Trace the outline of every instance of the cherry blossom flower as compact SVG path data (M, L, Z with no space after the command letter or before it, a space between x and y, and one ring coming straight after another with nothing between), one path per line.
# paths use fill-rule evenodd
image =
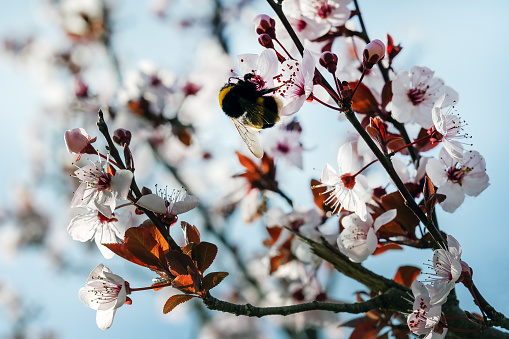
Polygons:
M184 213L198 206L200 202L199 198L191 195L187 195L183 190L173 190L171 194L168 194L166 190L160 190L161 195L153 194L148 194L143 196L137 201L137 205L141 207L157 213L164 214L173 215L173 216Z
M351 214L343 218L341 222L344 228L337 240L339 250L345 255L349 257L351 261L359 263L365 260L369 255L373 254L376 249L378 242L376 233L380 227L396 218L396 210L394 209L386 212L377 217L374 223L370 213L365 221L360 220L358 215L354 214Z
M77 160L79 160L82 154L97 154L97 152L91 144L96 141L96 137L92 139L83 128L74 128L76 129L67 130L64 135L64 139L68 152L72 154L78 154Z
M96 322L99 328L104 330L110 328L112 324L116 309L120 307L126 302L128 285L121 277L112 273L112 271L100 263L89 275L86 285L79 290L79 298L85 305L97 311Z
M440 152L439 159L431 158L426 166L426 171L433 184L438 186L437 192L446 195L446 199L440 204L445 211L452 213L463 203L466 195L476 197L489 186L489 177L486 173L486 164L484 158L476 151L469 151L465 153L463 160L457 161L452 158L444 147Z
M462 252L461 247L457 241L453 236L449 235L447 237L448 249L438 249L433 252L432 265L434 271L435 271L430 280L432 284L428 289L433 292L430 301L432 305L441 304L445 303L450 292L454 288L462 273L461 254Z
M94 239L103 256L107 259L111 259L114 255L114 253L102 244L107 243L114 243L123 240L126 229L130 226L131 216L131 212L125 209L119 209L109 218L96 211L89 211L88 213L79 215L72 219L67 229L73 240L84 242Z
M320 37L325 35L330 30L330 26L327 22L323 21L318 22L310 18L304 16L301 7L301 0L285 0L282 5L283 11L287 17L290 23L298 35L300 39L314 40Z
M432 115L431 112L434 105L441 95L445 93L445 97L442 103L446 107L458 101L458 94L450 87L445 85L441 79L434 77L434 72L426 67L420 67L414 66L410 72L405 71L399 72L392 82L393 99L392 100L392 114L394 118L403 123L416 123L427 129L433 125Z
M432 136L431 142L442 142L444 147L451 156L453 158L458 161L462 160L463 156L463 148L462 144L454 139L466 138L468 136L459 134L462 125L458 115L451 114L453 106L451 107L444 113L442 109L442 106L445 99L445 94L443 94L435 103L432 110L432 119L434 124L434 128L432 127L428 133L433 135Z
M344 25L350 16L350 10L346 7L352 0L300 0L300 7L303 16L309 18L318 23L327 23L330 28Z
M259 56L256 54L242 54L237 57L241 74L254 74L254 76L248 80L257 85L258 90L270 88L274 88L274 78L278 71L279 62L276 53L273 49L265 49Z
M111 217L116 206L116 200L126 200L130 187L133 176L132 172L128 170L118 170L113 174L104 170L102 162L98 161L90 164L79 169L74 172L76 176L81 182L80 186L77 189L71 202L71 207L84 206L97 210L107 217Z
M429 339L444 338L447 332L447 328L444 328L439 324L442 312L441 309L441 304L432 304L431 300L433 297L433 291L427 289L425 285L417 280L412 283L411 289L415 298L413 308L413 312L407 317L407 323L411 332L418 335L427 335L423 338Z
M385 57L385 46L382 41L376 39L367 44L363 52L363 65L365 69L370 69L381 60Z
M302 155L303 147L300 140L301 138L301 131L287 128L290 125L280 125L279 128L274 128L266 132L264 137L264 148L269 156L275 159L283 159L287 162L301 169L302 169L303 163Z
M332 205L333 213L340 212L342 208L349 211L355 212L363 221L367 220L368 215L364 198L365 194L365 177L359 174L354 176L350 172L353 164L352 143L347 143L339 148L337 159L338 165L340 170L338 175L330 165L326 164L322 171L321 184L315 187L329 187L324 193L330 195L325 202Z

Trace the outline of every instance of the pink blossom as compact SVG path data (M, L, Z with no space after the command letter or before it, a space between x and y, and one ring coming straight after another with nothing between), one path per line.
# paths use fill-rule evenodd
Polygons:
M73 240L84 242L95 239L96 244L104 257L107 259L113 258L114 253L102 244L109 243L115 243L124 239L125 230L130 226L131 212L125 209L119 209L109 218L96 211L89 211L88 213L79 215L72 219L67 229Z
M363 64L366 69L370 69L377 63L384 58L385 54L385 46L381 40L375 39L366 45L363 54Z
M97 210L107 217L111 217L116 205L116 200L126 200L130 187L133 176L132 172L128 170L117 170L114 175L104 170L102 162L95 162L81 168L74 172L76 176L81 182L80 186L77 189L71 202L71 207L86 206L92 209Z
M432 108L441 95L446 94L442 105L447 106L458 101L458 94L450 87L445 85L441 79L434 77L434 72L426 67L416 67L412 68L410 72L406 71L399 72L392 82L393 99L392 100L392 114L394 118L403 123L416 123L427 129L433 125L432 114Z
M97 311L96 322L99 328L104 330L111 327L116 310L124 304L127 298L127 283L119 276L112 273L112 271L100 263L90 274L85 287L81 288L79 292L79 298L85 305Z
M354 212L365 222L368 216L366 205L364 198L366 193L364 186L365 178L361 175L354 176L350 173L353 164L352 143L347 143L340 147L337 159L340 170L339 176L329 164L326 164L322 171L321 184L315 187L325 187L329 188L323 193L329 195L325 202L333 207L333 213L340 212L342 208Z
M428 160L426 167L426 172L434 184L438 187L437 192L446 195L446 199L440 204L445 211L452 213L463 203L466 195L476 197L489 186L489 177L486 173L486 164L484 158L476 151L469 151L465 153L464 158L460 161L454 160L444 147L440 152L439 159L432 158Z
M96 137L92 139L83 128L74 128L76 129L67 130L64 135L65 144L67 149L69 153L74 154L78 154L77 160L79 160L82 154L97 154L97 152L91 144L96 141Z
M441 304L432 304L431 300L433 296L433 291L428 290L424 284L416 280L412 284L411 288L415 299L413 307L413 312L407 317L407 323L411 332L418 335L425 335L426 339L444 338L447 332L447 329L442 327L439 322L442 314L441 308Z

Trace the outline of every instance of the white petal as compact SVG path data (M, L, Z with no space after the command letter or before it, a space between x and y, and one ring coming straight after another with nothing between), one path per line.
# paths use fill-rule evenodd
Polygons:
M276 53L274 49L265 49L260 55L258 62L258 68L259 74L266 83L267 81L266 87L273 87L273 78L277 73L279 62Z
M448 181L438 189L437 192L446 195L446 199L440 204L444 211L451 213L455 211L463 202L465 198L464 190L459 184L455 184L449 181Z
M100 212L105 216L109 218L112 215L116 205L116 200L112 192L105 190L100 190L97 194L93 200L89 202L88 206L92 209L96 209Z
M172 210L172 213L176 215L184 213L196 207L200 204L200 202L199 198L191 195L187 195L182 201L178 201L174 203Z
M338 176L333 168L328 164L326 164L322 171L321 180L320 180L323 184L331 186L338 184L339 180L339 176Z
M447 235L447 240L449 251L455 258L460 259L461 257L462 250L460 245L458 241L451 235Z
M87 184L83 182L82 182L76 190L72 199L71 204L70 206L73 207L86 206L88 203L90 199L91 195L88 196L87 200L84 200L85 196L85 192L87 188Z
M123 200L127 199L127 197L133 177L133 173L128 170L117 170L117 171L111 180L111 188L113 192L115 192L116 199Z
M242 54L237 56L239 67L239 69L242 75L243 74L251 73L256 70L257 70L258 65L257 67L259 56L256 54Z
M462 182L464 191L466 195L474 197L478 196L481 192L482 192L490 185L489 180L489 178L486 174L484 177L480 178L471 178L471 177L467 175L467 176L463 178Z
M440 186L444 185L448 178L447 174L447 170L443 163L440 161L434 158L430 158L427 163L426 168L426 172L429 177L434 185L436 186Z
M349 142L344 144L339 148L338 153L337 159L338 165L340 169L340 175L342 174L349 173L352 169L353 162L352 151L352 144Z
M97 325L100 329L105 330L110 328L112 324L116 310L117 309L110 309L108 310L98 310L96 316L96 321Z
M369 255L373 254L377 247L378 243L378 239L373 228L370 228L368 232L366 242L367 248L367 252Z
M166 205L164 199L159 196L156 194L150 194L142 196L139 200L138 200L136 204L141 207L149 210L154 212L163 214L167 212Z
M96 213L89 213L87 214L79 215L72 219L67 229L73 240L84 242L91 240L94 236L96 232L96 228L98 225L98 219Z
M397 211L396 209L392 209L392 210L387 211L382 214L377 218L376 219L374 223L374 227L375 233L382 226L388 223L394 219L397 215Z
M443 140L443 146L454 160L459 161L463 160L463 147L460 143L456 141L452 141L444 139Z

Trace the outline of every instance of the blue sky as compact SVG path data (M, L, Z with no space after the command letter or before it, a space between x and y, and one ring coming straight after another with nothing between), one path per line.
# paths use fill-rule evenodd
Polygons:
M447 232L453 234L463 247L463 258L474 270L474 281L484 296L498 310L509 316L509 294L500 282L509 280L506 245L509 234L509 222L504 214L509 186L507 176L506 126L507 106L504 102L509 86L507 33L509 29L507 17L509 3L505 1L396 1L360 0L360 4L370 37L384 39L387 32L405 47L393 66L398 70L408 70L415 65L429 67L459 93L458 111L469 124L465 129L473 138L474 148L485 157L491 186L477 198L467 198L454 215L439 211L440 226ZM184 316L174 323L170 317L161 315L160 304L151 292L135 297L133 306L126 306L119 310L112 328L104 333L95 326L95 313L81 304L77 297L77 291L85 282L88 272L99 263L102 257L75 245L69 255L82 269L78 272L57 273L47 258L40 256L37 250L27 251L15 258L0 258L0 279L24 295L28 305L39 305L45 307L35 323L42 328L57 328L62 338L115 337L122 335L129 337L147 336L147 330L154 335L182 333L181 338L194 337L192 316ZM0 119L4 161L0 173L0 202L8 207L14 204L12 191L21 183L30 179L26 145L39 142L26 133L24 127L37 119L38 107L43 100L38 82L31 78L31 73L0 55L0 91L3 95ZM141 59L151 58L161 67L189 69L186 53L176 53L185 47L167 43L177 36L168 26L154 19L145 2L116 2L118 10L114 46L122 57L121 62L124 71L134 68ZM334 165L338 143L332 140L338 133L336 123L325 110L312 115L308 109L298 113L306 132L305 144L317 147L318 151L305 157L306 168L321 168L326 161ZM55 33L51 25L38 9L39 1L22 0L1 3L0 33L1 37L36 32L51 40ZM388 256L369 258L365 265L378 273L392 278L398 265L421 265L431 258L431 252L407 250ZM261 52L254 35L248 28L230 29L233 52ZM141 285L152 278L152 274L123 261L114 259L105 264L114 271L130 277L131 285ZM289 194L300 195L300 186L292 184L301 175L291 169L280 184ZM477 311L464 287L459 287L457 291L463 306L471 311ZM341 279L339 289L346 294L360 287L347 279ZM39 200L54 199L61 205L63 199L54 193L47 192L47 196L35 196ZM255 3L260 12L272 13L262 0ZM0 320L0 338L8 331L8 323ZM65 220L67 212L56 207L51 211L63 214L58 220ZM316 134L328 136L317 141ZM347 131L349 126L341 126L341 132Z

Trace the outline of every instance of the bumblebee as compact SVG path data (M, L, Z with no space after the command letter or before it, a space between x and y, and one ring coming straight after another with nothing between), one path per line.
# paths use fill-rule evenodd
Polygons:
M281 106L279 99L269 94L278 90L281 86L273 88L263 89L258 89L257 84L253 81L256 75L252 73L247 73L243 78L235 78L237 82L229 82L223 86L219 93L219 103L225 114L231 118L244 142L252 153L260 159L263 155L263 151L258 136L258 130L272 127L280 118L279 114Z

